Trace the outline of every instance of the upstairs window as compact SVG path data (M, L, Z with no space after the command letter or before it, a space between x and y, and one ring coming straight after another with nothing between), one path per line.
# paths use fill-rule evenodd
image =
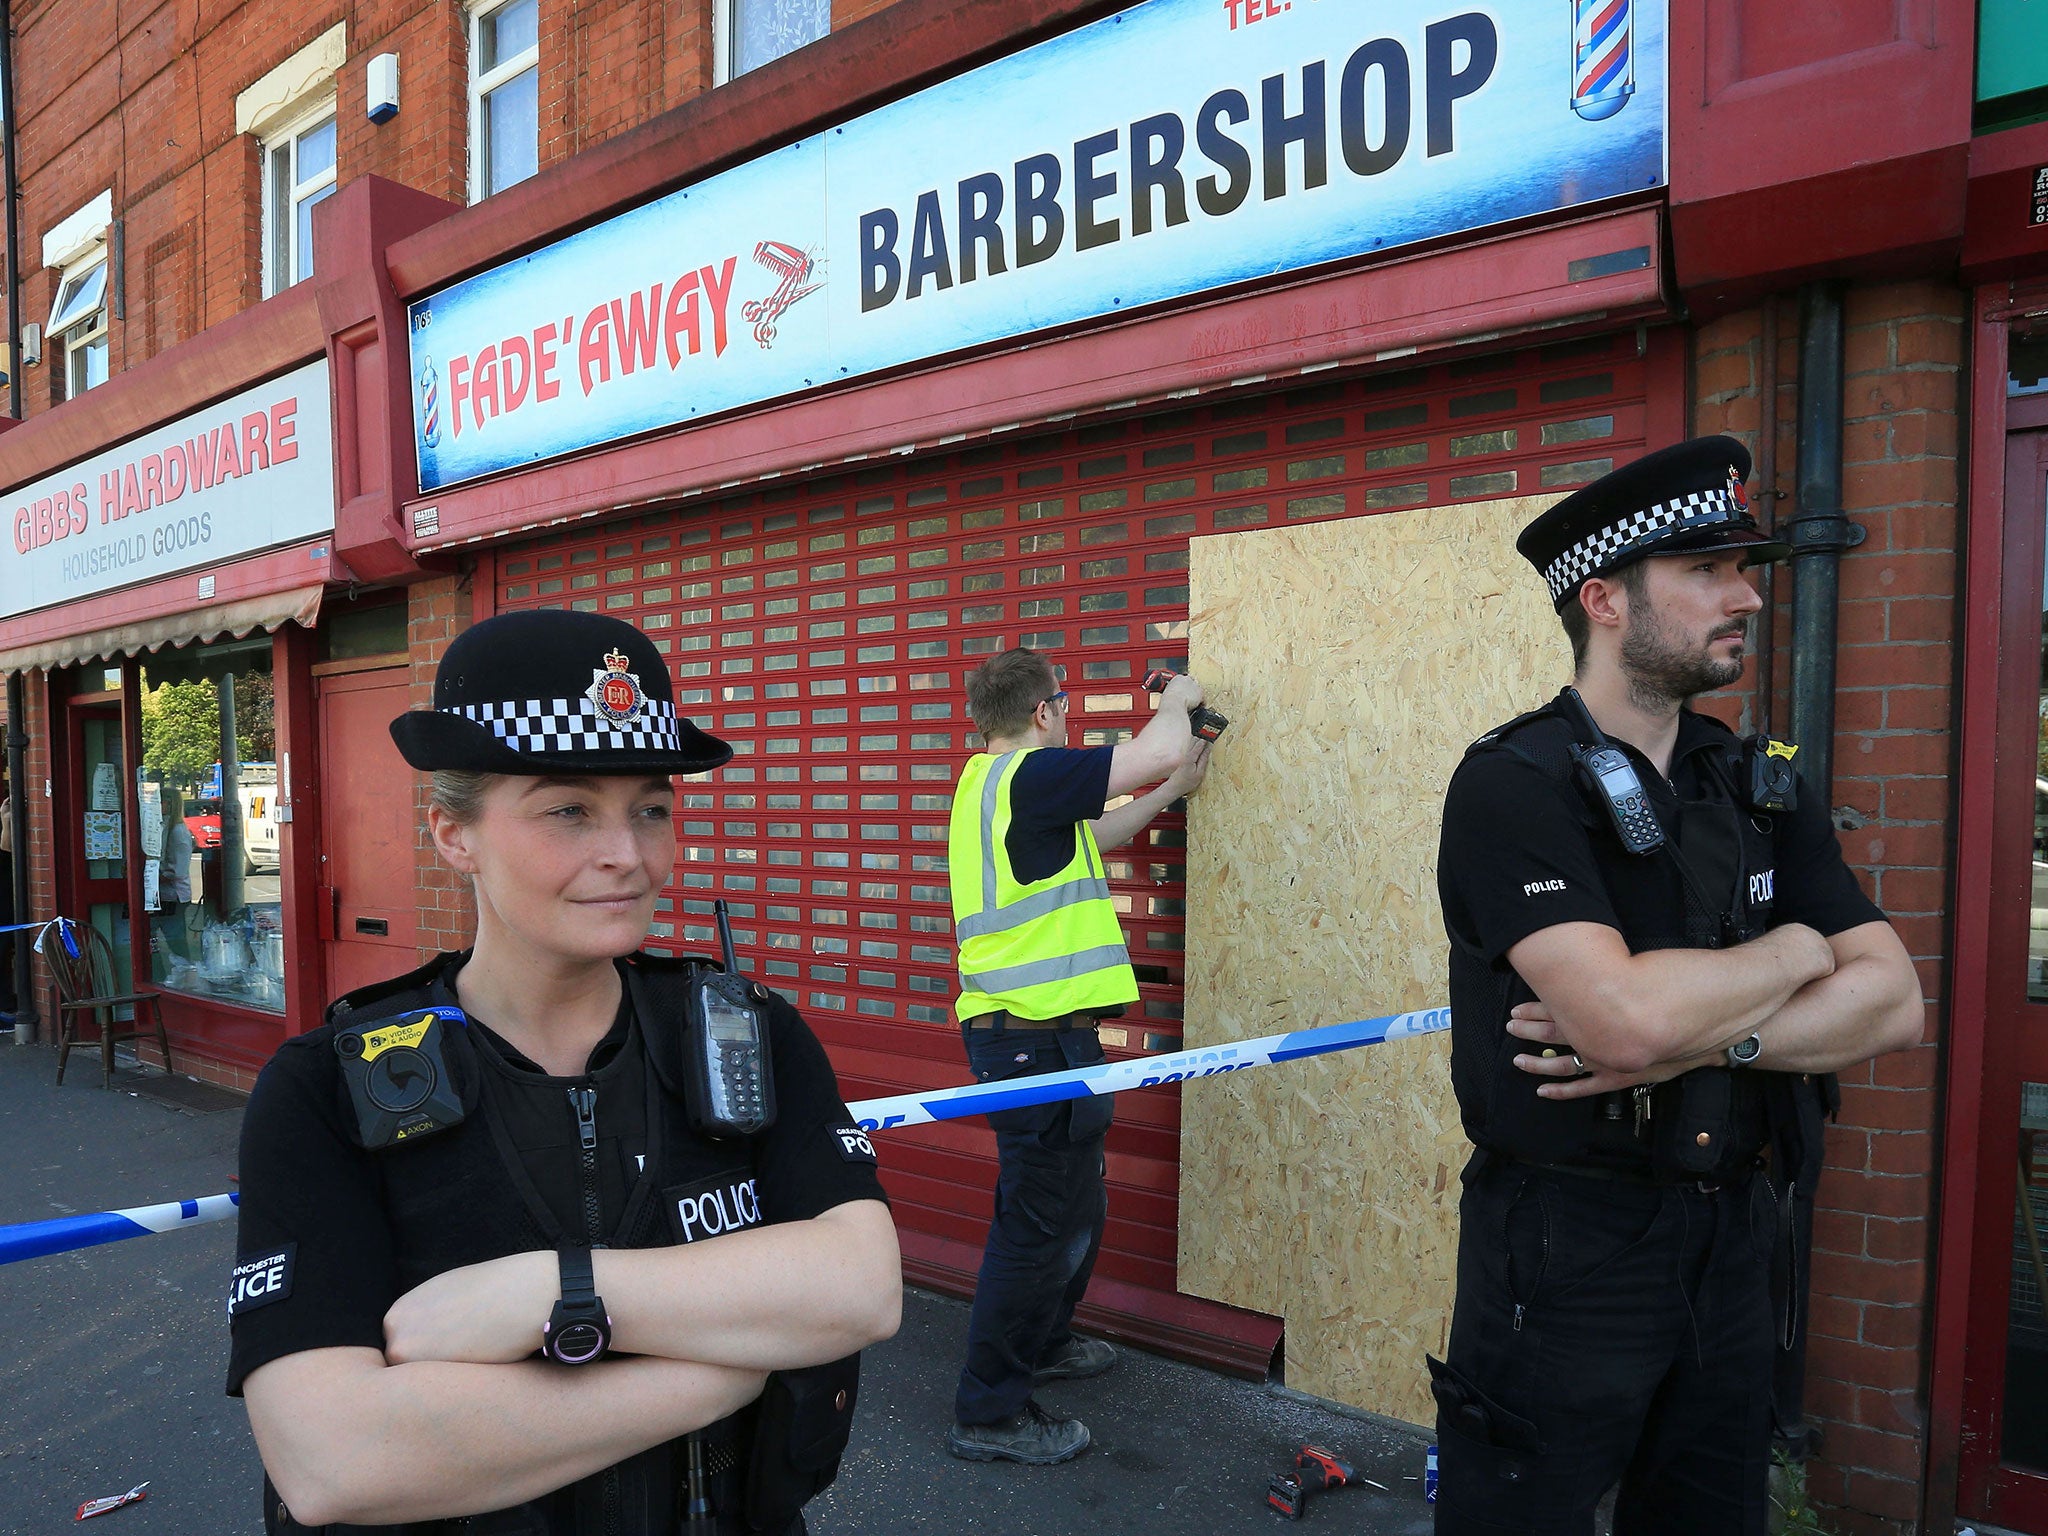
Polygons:
M312 275L314 264L311 217L313 208L336 190L336 126L334 102L328 101L269 138L264 145L264 219L263 290L268 297Z
M832 26L830 0L717 0L715 15L715 79L719 84L759 67L826 35Z
M45 334L51 344L62 348L64 398L71 399L107 380L108 355L106 295L108 272L105 248L101 245L86 259L63 271Z
M538 168L538 0L505 0L500 4L480 6L471 13L470 124L470 195L473 203L533 176Z

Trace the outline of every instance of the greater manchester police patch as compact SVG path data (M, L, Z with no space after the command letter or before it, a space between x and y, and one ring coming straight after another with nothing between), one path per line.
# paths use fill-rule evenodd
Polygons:
M231 1318L263 1306L287 1299L291 1293L296 1244L288 1243L275 1252L238 1262L232 1270L228 1309Z

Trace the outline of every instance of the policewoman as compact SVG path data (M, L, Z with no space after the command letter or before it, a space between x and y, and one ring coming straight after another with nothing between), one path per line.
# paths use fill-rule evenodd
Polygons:
M496 616L452 641L437 673L431 710L402 715L391 730L407 762L434 775L427 823L437 854L475 893L475 946L334 1002L323 1026L287 1041L261 1074L245 1115L229 1392L243 1394L266 1471L265 1530L700 1536L802 1532L801 1503L831 1480L852 1412L858 1350L894 1333L900 1312L900 1263L870 1144L846 1111L825 1053L796 1012L777 996L709 965L637 953L676 856L670 775L717 768L732 752L677 715L664 657L632 626L597 614L551 611Z
M970 715L987 748L961 770L951 809L948 858L961 984L956 1006L968 1062L980 1082L1017 1079L1103 1061L1097 1026L1140 996L1101 857L1135 838L1166 808L1204 782L1209 745L1191 731L1190 712L1205 696L1194 678L1173 678L1154 717L1132 740L1111 746L1068 748L1068 696L1044 655L1017 647L992 658L965 678ZM993 1216L977 1281L948 1447L962 1459L1049 1465L1072 1459L1092 1442L1085 1423L1043 1410L1032 1395L1037 1384L1100 1375L1116 1363L1112 1345L1071 1332L1072 1316L1089 1283L1106 1218L1103 1142L1113 1114L1107 1096L992 1111L999 1161Z
M1785 1260L1788 1188L1820 1134L1826 1074L1921 1039L1921 989L1901 942L1845 866L1828 815L1827 786L1800 780L1792 746L1735 734L1687 704L1738 679L1758 598L1744 567L1785 555L1748 513L1748 452L1731 438L1706 438L1652 453L1562 500L1524 530L1517 547L1543 577L1574 647L1575 687L1479 739L1455 773L1446 796L1437 881L1451 948L1454 1086L1474 1154L1464 1173L1455 1307L1446 1360L1430 1360L1440 1446L1439 1536L1591 1536L1595 1504L1618 1483L1615 1536L1762 1536L1766 1526L1772 1356L1787 1294L1772 1295L1772 1262Z

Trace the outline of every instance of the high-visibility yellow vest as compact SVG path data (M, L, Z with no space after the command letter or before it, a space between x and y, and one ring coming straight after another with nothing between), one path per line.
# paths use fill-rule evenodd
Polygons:
M979 754L966 763L954 795L949 828L948 859L962 990L955 1007L961 1021L1000 1010L1028 1019L1050 1019L1084 1009L1104 1009L1138 1000L1136 982L1096 841L1087 822L1076 823L1073 859L1050 878L1020 883L1009 859L1006 840L1012 817L1011 788L1028 749L995 755Z

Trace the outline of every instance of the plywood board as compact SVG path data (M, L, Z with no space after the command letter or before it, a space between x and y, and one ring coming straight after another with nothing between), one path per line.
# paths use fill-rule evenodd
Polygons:
M1447 959L1433 877L1444 788L1466 745L1489 728L1551 696L1570 675L1570 648L1535 572L1513 552L1514 535L1555 498L1530 497L1195 539L1191 563L1190 666L1232 725L1189 812L1185 1040L1191 1046L1447 1003ZM1452 1305L1458 1174L1468 1153L1451 1090L1446 1035L1189 1083L1183 1097L1179 1282L1183 1291L1284 1317L1289 1386L1413 1423L1433 1418L1422 1356L1444 1349Z

